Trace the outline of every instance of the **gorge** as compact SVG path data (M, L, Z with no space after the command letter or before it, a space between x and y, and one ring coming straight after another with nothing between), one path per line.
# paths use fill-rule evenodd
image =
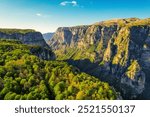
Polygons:
M150 19L126 18L128 19L117 19L100 22L91 25L70 27L62 27L57 30L54 35L49 41L48 43L51 47L57 56L57 60L61 60L66 61L70 64L77 67L82 71L99 78L103 81L108 82L112 86L114 86L116 90L120 92L124 99L150 99L150 93L148 93L150 86L150 75L149 77L150 69L149 71L150 65Z
M32 100L40 99L73 100L81 100L126 99L150 99L150 75L150 18L145 19L131 18L127 18L125 19L116 19L99 22L89 25L85 25L70 27L60 27L46 43L41 33L30 29L0 29L0 99L9 99L13 100L19 99L24 100L34 99Z

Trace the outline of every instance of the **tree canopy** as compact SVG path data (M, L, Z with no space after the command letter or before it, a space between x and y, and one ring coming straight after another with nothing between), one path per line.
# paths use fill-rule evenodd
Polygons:
M76 99L81 100L85 100L87 99L92 100L97 99L95 100L104 99L115 99L117 98L116 93L113 88L108 85L107 83L103 82L96 78L87 74L81 72L76 68L72 66L67 64L66 62L58 61L50 61L42 60L36 56L31 54L27 45L24 45L17 41L11 41L1 40L0 43L0 99L5 100L41 100L39 99L46 100L55 100L53 99L60 100L71 100Z

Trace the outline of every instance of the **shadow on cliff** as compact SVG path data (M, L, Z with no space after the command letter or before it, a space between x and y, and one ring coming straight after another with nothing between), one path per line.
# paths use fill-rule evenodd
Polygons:
M122 84L120 78L121 80L122 73L126 71L127 68L124 67L119 65L113 65L109 63L108 64L110 65L110 69L108 70L107 70L101 66L97 63L93 63L88 59L78 60L68 59L70 60L66 60L64 61L71 65L72 65L80 69L81 72L84 72L88 74L98 78L102 81L107 82L112 86L113 86L118 93L119 91L123 99L129 100L134 99L134 100L139 99L147 99L143 97L143 93L142 95L138 95L135 99L134 96L135 94L136 96L136 92L129 86L125 84ZM112 73L112 67L116 69L116 72L114 73ZM124 71L121 71L122 70Z
M145 87L144 91L143 92L138 98L139 99L143 99L143 96L145 100L150 100L150 69L143 69L144 72L146 76Z
M46 60L55 60L56 59L56 55L55 54L52 50L48 48L44 48L39 46L34 46L30 48L30 52L35 55L41 59Z

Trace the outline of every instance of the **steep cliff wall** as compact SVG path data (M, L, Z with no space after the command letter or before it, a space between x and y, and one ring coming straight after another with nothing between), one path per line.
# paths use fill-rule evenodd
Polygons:
M125 99L131 99L139 97L143 99L150 99L150 95L147 91L150 87L148 84L150 84L149 68L150 68L150 27L150 19L145 19L143 20L135 18L131 18L129 19L118 19L101 22L93 24L94 25L63 28L59 28L56 32L52 39L49 41L49 45L53 48L59 60L67 60L71 64L75 65L81 69L81 70L93 75L98 76L103 76L103 80L108 82L112 85L116 87L122 94Z
M47 60L51 60L55 59L55 55L45 41L41 33L30 29L22 30L24 29L0 29L0 39L3 40L11 41L12 39L15 42L14 40L18 40L18 42L20 42L24 44L30 45L29 48L30 46L29 50L32 51L30 52L42 59Z
M48 43L52 48L57 50L58 49L62 48L62 47L64 48L68 46L69 47L73 47L77 46L77 43L84 38L86 31L87 30L89 26L76 26L78 27L73 27L67 28L69 27L64 27L58 28L52 39L49 40Z
M45 41L41 33L39 32L33 31L35 30L25 29L27 30L19 29L0 29L0 38L7 39L12 39L19 40L23 43L25 44L38 45L44 47L48 47L48 46Z

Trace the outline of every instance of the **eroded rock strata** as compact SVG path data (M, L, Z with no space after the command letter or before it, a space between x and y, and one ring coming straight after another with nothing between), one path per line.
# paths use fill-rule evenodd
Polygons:
M53 49L59 60L65 60L69 63L76 66L85 72L98 77L102 77L102 80L108 82L112 85L119 91L120 91L124 99L150 99L150 95L149 91L150 87L150 55L150 19L128 18L130 19L118 19L100 22L90 25L86 26L66 27L58 28L58 29L51 40L49 40L49 44Z

